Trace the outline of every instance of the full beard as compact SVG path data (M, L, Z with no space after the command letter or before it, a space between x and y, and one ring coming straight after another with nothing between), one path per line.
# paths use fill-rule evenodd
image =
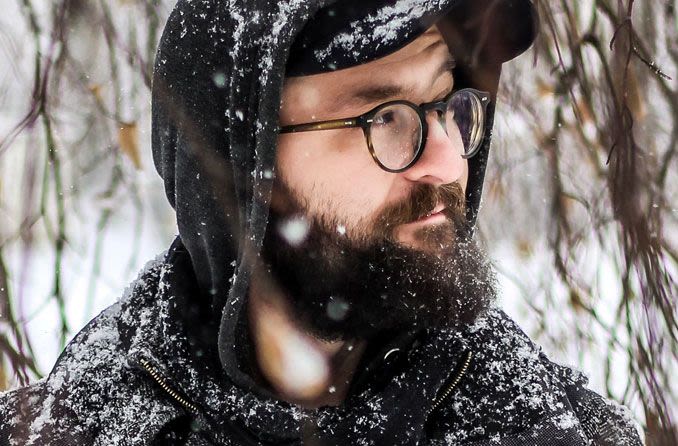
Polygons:
M269 224L262 251L262 262L255 270L253 280L257 280L266 294L283 294L290 307L292 316L299 327L315 337L330 341L370 337L379 332L392 329L415 330L422 328L455 328L472 323L496 298L496 280L493 269L466 222L461 189L457 186L446 189L445 194L425 184L407 199L388 208L377 218L369 234L351 235L337 230L340 225L336 219L325 216L309 216L295 194L284 186L278 186L278 193L283 193L287 200L285 212L278 212L272 206ZM413 249L398 242L392 234L398 225L410 222L430 211L438 201L446 203L446 222L422 227L416 234L426 249ZM303 226L303 237L292 241L284 228L291 223Z

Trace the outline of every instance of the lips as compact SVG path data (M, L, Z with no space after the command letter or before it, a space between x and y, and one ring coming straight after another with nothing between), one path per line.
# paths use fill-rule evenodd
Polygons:
M420 216L416 221L420 221L428 219L428 218L436 215L441 213L445 208L446 207L442 204L438 204L433 210L427 213Z

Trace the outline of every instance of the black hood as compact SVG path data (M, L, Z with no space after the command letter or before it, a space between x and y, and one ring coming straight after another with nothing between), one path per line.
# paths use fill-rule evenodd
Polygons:
M314 18L326 20L330 10L351 12L345 24L377 15L394 24L390 30L397 38L382 46L383 38L370 32L371 27L362 27L361 41L385 49L368 57L380 57L410 42L440 17L439 26L448 40L459 66L455 75L455 85L478 88L496 94L501 64L528 48L536 30L534 8L529 0L401 0L397 1L221 0L179 0L168 21L158 49L153 82L153 115L152 142L155 165L164 182L167 196L176 213L180 238L189 253L201 295L194 298L211 306L221 362L230 379L247 388L257 387L238 361L238 331L242 326L251 265L260 252L267 226L274 169L280 96L291 49L295 66L307 67L290 74L305 74L312 64L302 50L313 44ZM469 163L468 218L473 223L477 214L490 141L494 103L493 99L483 147ZM491 21L481 20L483 29L493 30L489 39L479 33L478 11L496 11ZM331 56L341 63L348 63L340 48ZM322 60L313 70L322 72ZM356 63L368 61L362 55Z

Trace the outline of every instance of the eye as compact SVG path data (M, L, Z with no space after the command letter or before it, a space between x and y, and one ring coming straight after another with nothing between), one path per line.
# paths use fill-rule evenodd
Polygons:
M392 110L385 110L377 115L374 119L374 123L378 125L387 125L392 124L395 120L396 119L395 112Z

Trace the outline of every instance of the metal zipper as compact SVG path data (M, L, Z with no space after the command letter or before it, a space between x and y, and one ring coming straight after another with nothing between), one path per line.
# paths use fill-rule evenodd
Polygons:
M176 391L172 389L162 377L155 367L152 366L149 362L142 358L139 361L142 366L164 391L168 394L180 404L194 414L198 413L197 407L189 402L185 399L180 396Z
M445 390L439 397L435 399L433 405L429 409L426 414L428 416L441 405L441 404L450 394L456 387L466 372L470 364L472 356L472 352L470 351L466 353L466 357L458 373L450 384Z

